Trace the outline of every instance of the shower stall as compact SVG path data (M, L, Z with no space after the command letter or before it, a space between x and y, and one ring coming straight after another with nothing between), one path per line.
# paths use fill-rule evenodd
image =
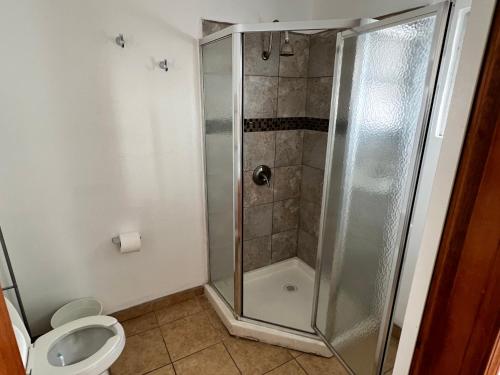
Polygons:
M203 131L208 233L209 277L208 293L218 306L218 312L232 333L323 355L334 353L352 374L381 374L388 350L397 288L430 120L451 3L444 2L377 21L363 19L234 25L203 38L200 42L204 127Z

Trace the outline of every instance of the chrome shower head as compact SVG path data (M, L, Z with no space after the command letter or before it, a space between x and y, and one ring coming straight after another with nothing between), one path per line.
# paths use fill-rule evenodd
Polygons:
M287 31L285 31L284 39L284 43L281 46L280 51L280 55L283 56L292 56L294 55L294 51L289 39L289 32Z

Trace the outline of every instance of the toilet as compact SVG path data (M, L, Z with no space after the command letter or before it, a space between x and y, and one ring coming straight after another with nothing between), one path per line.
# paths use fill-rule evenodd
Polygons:
M125 344L125 336L123 328L115 318L108 316L91 316L78 319L62 325L40 337L33 343L19 314L9 300L5 299L19 349L27 374L36 375L90 375L109 374L108 370L122 352Z

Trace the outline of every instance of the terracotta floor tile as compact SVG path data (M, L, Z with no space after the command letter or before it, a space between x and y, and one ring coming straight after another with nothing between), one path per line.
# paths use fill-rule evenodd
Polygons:
M197 299L199 303L202 308L202 309L207 310L212 308L212 307L207 297L204 294L199 296L198 295Z
M183 318L167 324L160 327L169 352L174 361L187 356L210 346L220 341L222 336L219 333L212 325L206 312L200 312L200 313Z
M162 325L172 322L175 320L183 318L187 316L195 314L201 311L201 307L195 297L186 301L178 303L161 310L155 312L159 324Z
M219 343L180 360L174 363L175 370L177 375L197 375L201 374L206 375L237 375L239 372L229 354L222 343Z
M224 344L240 370L244 374L259 375L267 372L293 359L286 349L280 347L274 346L259 342L238 338L229 337L224 339Z
M150 312L142 316L125 321L121 323L125 331L126 336L132 336L138 333L142 332L158 327L158 324L154 312Z
M387 352L387 353L383 366L383 371L384 373L390 370L394 367L395 360L397 352L399 341L396 337L391 337Z
M125 348L121 355L111 368L112 375L135 375L142 374L168 364L171 362L162 337L160 330L157 328L127 338Z
M297 361L306 372L310 375L348 375L348 373L339 361L335 357L327 358L313 355L309 354L304 354L296 358Z
M288 362L273 370L268 373L270 375L307 375L306 373L295 360L291 360L293 361Z
M169 366L165 366L151 372L148 372L147 375L176 375L172 365L167 365Z
M209 317L211 323L216 330L220 333L222 337L230 337L230 335L227 329L217 314L214 309L210 309L206 311Z
M303 354L303 352L298 351L290 349L288 349L289 352L292 356L293 357L295 358Z

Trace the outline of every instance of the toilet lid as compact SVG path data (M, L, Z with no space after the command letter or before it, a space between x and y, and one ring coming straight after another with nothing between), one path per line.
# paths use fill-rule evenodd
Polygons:
M5 298L5 300L15 335L17 344L22 358L23 363L26 369L28 354L28 350L32 343L31 338L21 317L17 310L9 300L10 299Z

